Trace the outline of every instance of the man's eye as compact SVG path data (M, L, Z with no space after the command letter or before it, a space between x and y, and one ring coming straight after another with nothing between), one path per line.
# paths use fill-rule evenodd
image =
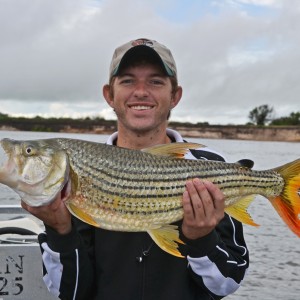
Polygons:
M131 79L123 79L122 81L121 79L121 84L130 84L134 81Z
M163 85L163 82L160 80L153 80L152 79L151 84L158 85Z

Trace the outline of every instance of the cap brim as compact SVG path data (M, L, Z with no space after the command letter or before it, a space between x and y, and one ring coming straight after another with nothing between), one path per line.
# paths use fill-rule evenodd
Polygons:
M128 62L137 60L141 59L145 59L150 61L157 60L157 61L163 68L168 76L174 76L173 72L172 71L164 62L161 58L159 54L152 48L148 46L144 45L138 45L129 49L123 56L119 64L114 70L112 74L112 76L114 76L118 75L119 71L123 69L128 63Z

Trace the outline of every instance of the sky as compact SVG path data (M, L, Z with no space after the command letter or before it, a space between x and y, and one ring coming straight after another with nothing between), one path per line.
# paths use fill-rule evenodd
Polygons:
M249 120L249 112L256 107L267 104L274 109L273 117L278 118L300 110L299 98L300 94L300 0L112 0L0 0L0 113L16 116L71 117L75 118L100 117L107 119L115 119L115 115L102 96L102 86L107 83L109 65L114 49L119 45L138 38L148 38L156 40L170 48L177 64L179 84L184 88L181 102L171 113L171 121L217 124L246 124Z

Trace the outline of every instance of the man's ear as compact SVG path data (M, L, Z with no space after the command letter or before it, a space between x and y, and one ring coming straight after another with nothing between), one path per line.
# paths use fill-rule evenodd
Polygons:
M111 92L111 89L109 84L107 84L103 86L103 95L106 101L110 107L114 108L114 105L113 96Z
M181 99L183 91L181 86L178 86L178 87L176 91L173 95L171 103L171 109L172 109L177 106L177 105Z

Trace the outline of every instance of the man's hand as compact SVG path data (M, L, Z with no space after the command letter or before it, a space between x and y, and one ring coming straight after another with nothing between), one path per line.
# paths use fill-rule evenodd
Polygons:
M183 195L183 204L184 216L182 226L182 231L185 237L189 239L197 239L205 236L211 232L217 225L221 221L224 216L225 199L224 195L218 187L209 181L202 181L199 179L194 179L186 182L186 190Z
M59 193L56 198L53 202L46 206L36 207L32 207L28 205L22 201L21 206L30 213L42 221L60 234L66 234L70 232L72 228L71 219L71 215L61 198L61 193Z

